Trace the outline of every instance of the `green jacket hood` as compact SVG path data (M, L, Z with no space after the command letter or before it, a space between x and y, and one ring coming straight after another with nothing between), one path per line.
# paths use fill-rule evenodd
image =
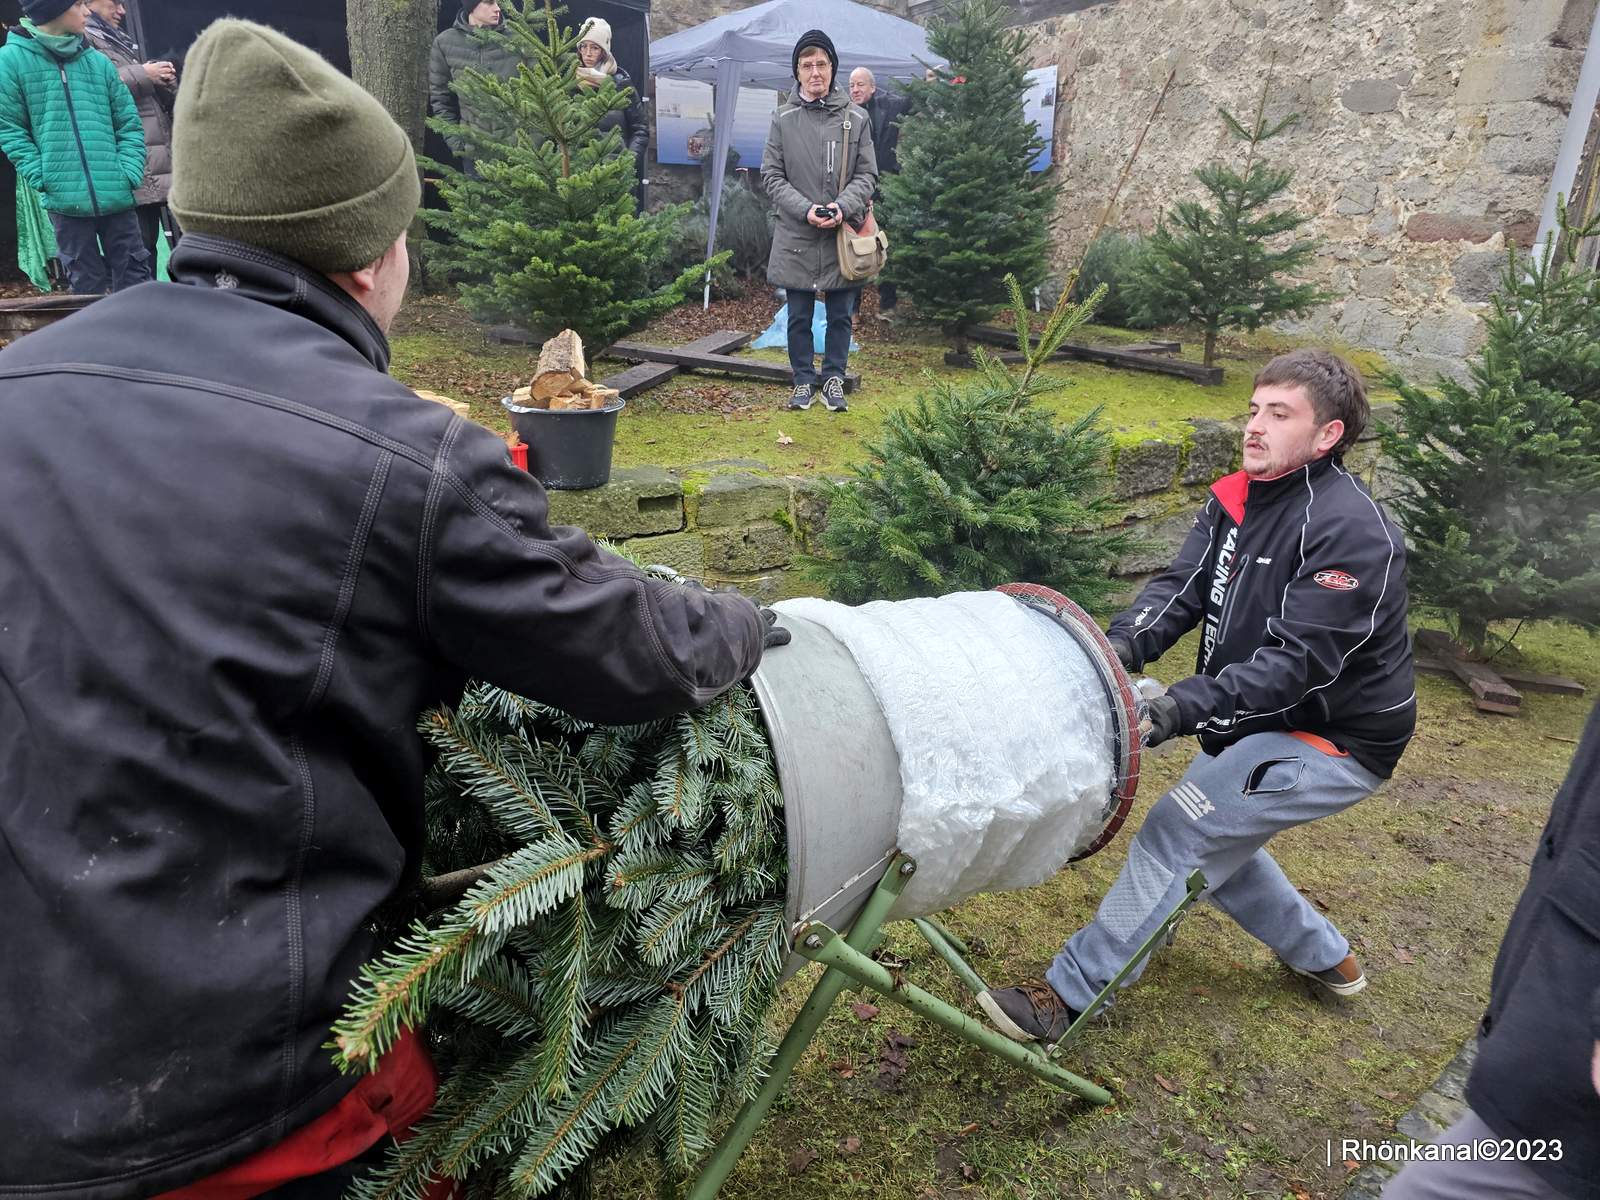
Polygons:
M92 47L86 37L79 36L70 50L64 55L58 53L24 27L18 26L10 31L6 44L15 44L23 47L29 52L54 61L71 61Z

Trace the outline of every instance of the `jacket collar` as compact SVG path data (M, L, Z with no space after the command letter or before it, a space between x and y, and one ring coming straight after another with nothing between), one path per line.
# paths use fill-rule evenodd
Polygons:
M168 268L174 283L213 290L224 290L300 315L338 334L381 371L387 371L391 352L386 337L363 307L324 276L286 257L229 239L206 234L186 233L174 251Z
M1243 470L1223 477L1212 484L1211 491L1236 524L1243 524L1247 506L1254 508L1276 503L1287 496L1303 490L1308 484L1313 485L1329 473L1341 460L1335 455L1325 455L1289 472L1269 480L1253 480Z
M819 99L814 101L805 99L797 83L793 91L793 100L796 105L809 110L839 112L849 107L848 93L836 86L832 87L829 92Z

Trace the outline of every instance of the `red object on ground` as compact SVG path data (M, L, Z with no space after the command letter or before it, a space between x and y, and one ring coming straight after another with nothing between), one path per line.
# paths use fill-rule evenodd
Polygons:
M206 1178L160 1195L156 1200L248 1200L296 1179L316 1175L356 1158L388 1133L403 1141L411 1127L433 1107L438 1083L437 1072L417 1033L407 1027L373 1073L362 1078L334 1107L289 1135L286 1139ZM448 1195L448 1180L430 1190L430 1195Z
M524 470L528 470L528 446L519 439L516 443L510 446L510 452L513 464Z

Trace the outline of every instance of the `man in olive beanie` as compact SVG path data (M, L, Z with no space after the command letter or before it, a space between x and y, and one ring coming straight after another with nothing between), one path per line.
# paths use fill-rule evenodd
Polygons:
M0 760L6 984L1 990L0 1195L75 1200L135 1200L160 1194L239 1200L295 1183L297 1198L339 1194L353 1159L430 1108L436 1076L419 1038L406 1031L370 1075L340 1076L324 1045L362 964L375 956L374 916L415 882L423 853L425 752L416 719L477 678L600 723L643 723L696 708L755 670L769 632L753 602L650 578L573 528L552 527L538 481L513 465L503 439L389 378L387 329L407 283L406 229L418 205L419 181L408 140L375 100L312 52L262 26L223 19L194 43L176 107L172 204L186 234L170 259L173 281L131 287L0 350Z

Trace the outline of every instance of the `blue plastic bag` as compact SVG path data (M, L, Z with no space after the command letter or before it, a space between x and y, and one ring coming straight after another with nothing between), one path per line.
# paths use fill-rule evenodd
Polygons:
M754 348L786 348L788 314L786 302L777 312L771 324L752 344ZM825 353L826 314L825 305L819 302L814 307L812 326L814 354ZM852 338L849 349L853 353L859 351L859 344Z

